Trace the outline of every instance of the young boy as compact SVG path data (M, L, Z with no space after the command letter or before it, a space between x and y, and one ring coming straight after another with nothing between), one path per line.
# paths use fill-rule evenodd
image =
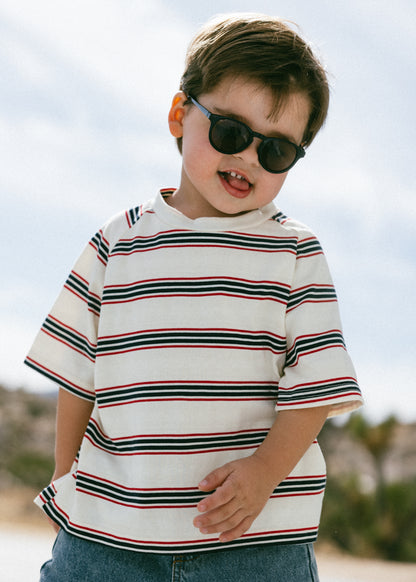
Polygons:
M320 244L306 226L285 217L273 204L291 167L301 158L326 118L329 89L324 71L306 43L282 20L263 16L234 14L209 22L191 43L182 82L169 113L169 127L184 158L179 188L162 191L153 200L111 219L93 238L77 262L25 361L28 365L60 384L57 415L56 468L52 482L36 499L59 531L52 559L43 566L41 580L205 581L305 581L318 579L313 553L325 484L325 464L316 438L327 417L360 407L362 400L342 337L335 293Z

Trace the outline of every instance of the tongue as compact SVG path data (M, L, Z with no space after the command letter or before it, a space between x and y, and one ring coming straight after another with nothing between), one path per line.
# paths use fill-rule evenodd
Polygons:
M245 191L249 190L250 186L248 182L244 179L240 179L232 176L230 174L226 174L226 179L229 184L234 188L241 191Z

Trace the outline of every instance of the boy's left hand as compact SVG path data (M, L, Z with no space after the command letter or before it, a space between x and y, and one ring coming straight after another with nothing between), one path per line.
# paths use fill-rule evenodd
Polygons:
M194 520L194 525L204 534L220 533L219 538L221 542L228 542L238 538L248 530L254 520L260 513L273 491L277 485L271 479L270 471L266 462L257 456L253 455L248 457L228 463L212 472L203 479L199 485L199 489L207 492L217 490L198 504L197 508L203 515L197 516Z

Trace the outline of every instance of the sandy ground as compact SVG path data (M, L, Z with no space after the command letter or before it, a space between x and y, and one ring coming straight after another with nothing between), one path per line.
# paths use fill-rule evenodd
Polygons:
M0 578L2 582L39 582L39 570L42 563L49 559L54 536L53 532L45 528L36 528L2 524L0 528L0 549L1 571ZM400 564L359 559L320 551L317 555L320 578L320 582L416 582L416 564Z
M31 502L32 492L25 492L23 496L21 492L9 492L7 496L0 494L0 582L39 582L39 570L42 563L49 559L54 538L54 534L50 526L45 522L41 513ZM320 582L416 582L416 564L405 564L362 559L340 554L322 547L318 547L317 558L320 577Z

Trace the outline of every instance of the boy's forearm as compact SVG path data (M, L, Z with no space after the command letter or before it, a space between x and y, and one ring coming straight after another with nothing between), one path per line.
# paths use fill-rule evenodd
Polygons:
M200 482L199 487L202 491L213 492L199 503L197 507L200 514L194 520L194 524L204 534L220 533L220 541L228 542L238 538L246 531L262 510L273 491L292 471L317 436L328 414L329 407L321 407L279 412L273 425L264 441L252 455L228 463L214 470Z
M58 400L56 422L55 461L55 469L53 478L56 479L69 472L78 451L88 423L93 407L93 403L80 398L61 388L60 387Z
M276 486L288 476L318 435L328 415L329 407L319 407L302 409L282 411L278 413L277 417L266 438L253 455L259 458L267 466L272 480Z

